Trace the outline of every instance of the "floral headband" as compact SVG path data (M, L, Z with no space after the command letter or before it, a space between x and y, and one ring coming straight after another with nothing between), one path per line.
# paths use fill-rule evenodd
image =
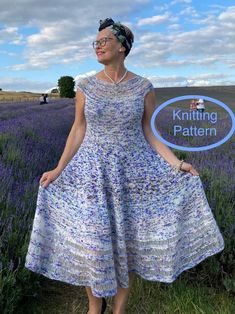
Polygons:
M117 38L127 50L129 52L132 46L132 43L135 41L131 38L127 37L126 31L124 27L120 22L120 21L115 23L111 18L107 18L104 20L100 20L100 26L98 30L100 31L106 27L110 29L111 31Z

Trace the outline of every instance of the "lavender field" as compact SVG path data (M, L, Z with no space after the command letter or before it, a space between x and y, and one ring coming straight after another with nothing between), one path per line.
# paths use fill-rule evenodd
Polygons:
M27 250L35 209L39 180L43 172L51 170L56 166L63 150L74 119L75 107L75 99L57 99L46 105L40 106L38 102L0 103L0 174L1 178L0 193L0 242L1 246L0 267L0 305L1 313L14 313L23 301L28 298L36 298L39 291L45 279L39 275L31 272L24 267L25 257ZM192 270L187 271L182 275L189 284L202 284L206 287L222 290L228 295L235 294L235 169L235 134L227 142L216 148L202 152L188 152L173 150L178 157L185 159L192 164L198 171L202 180L209 203L225 240L225 248L223 252L204 261ZM223 87L215 89L179 89L157 89L156 93L158 104L170 98L185 94L198 94L211 96L225 102L234 112L235 106L233 101L235 92L233 88ZM164 124L164 115L159 122L162 129L170 138L169 125ZM230 118L226 117L221 123L221 135L228 126Z

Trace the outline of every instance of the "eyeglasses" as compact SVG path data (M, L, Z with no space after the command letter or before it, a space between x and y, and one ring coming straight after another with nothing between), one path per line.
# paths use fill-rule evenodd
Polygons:
M96 49L96 48L99 44L101 47L104 47L109 39L114 39L109 37L105 37L99 40L97 40L93 42L92 43L93 48Z

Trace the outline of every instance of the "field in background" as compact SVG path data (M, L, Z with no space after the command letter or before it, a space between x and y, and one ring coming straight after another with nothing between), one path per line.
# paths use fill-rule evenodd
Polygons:
M2 244L2 253L0 266L0 312L4 314L37 314L56 314L87 313L87 297L83 286L77 287L45 278L24 268L24 260L28 247L29 237L35 211L39 180L43 172L55 167L63 151L65 143L73 122L75 110L75 99L55 99L51 103L42 106L34 101L10 102L0 103L0 180L5 183L0 185L0 233ZM208 200L225 240L225 250L221 253L207 259L192 269L186 271L172 284L146 281L138 276L131 292L127 314L190 314L209 313L230 314L235 313L235 302L234 298L235 288L235 246L234 187L235 181L234 160L235 134L229 141L214 149L204 152L191 153L178 151L174 151L178 158L184 158L194 165L200 174ZM234 111L235 107L235 87L156 88L157 105L171 98L187 94L195 94L209 96L224 102ZM107 298L109 310L112 298ZM168 124L165 128L168 132ZM1 306L5 306L3 312Z
M4 91L0 91L0 103L3 102L12 102L33 101L38 101L42 93L21 92ZM53 93L47 93L49 98L51 99L55 99L59 98L59 94Z
M234 109L235 107L235 86L209 86L207 87L186 87L156 88L157 104L159 104L171 98L186 95L201 95L211 97L220 100Z
M157 99L157 103L166 101L171 98L188 94L192 95L196 94L201 95L212 97L220 100L228 104L234 103L235 97L235 86L209 86L207 87L166 87L156 88ZM42 93L20 92L14 92L0 91L0 102L11 101L23 101L38 100ZM48 96L55 99L59 98L59 94L49 93L48 92Z

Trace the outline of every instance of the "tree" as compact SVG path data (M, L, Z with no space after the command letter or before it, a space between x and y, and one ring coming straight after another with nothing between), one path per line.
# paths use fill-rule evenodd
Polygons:
M58 83L59 90L60 94L60 97L73 98L75 97L75 92L74 90L75 82L73 78L74 77L68 76L63 76L59 78Z

